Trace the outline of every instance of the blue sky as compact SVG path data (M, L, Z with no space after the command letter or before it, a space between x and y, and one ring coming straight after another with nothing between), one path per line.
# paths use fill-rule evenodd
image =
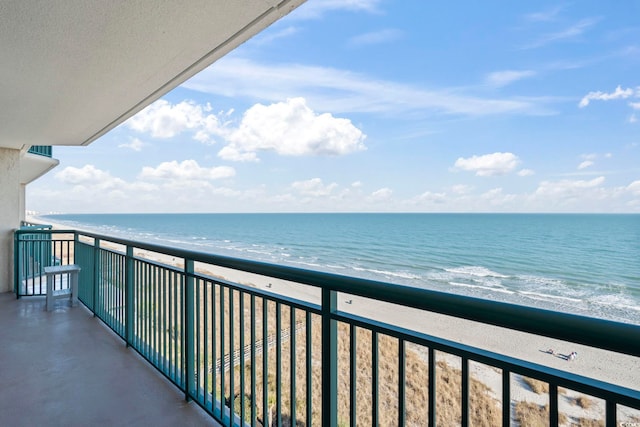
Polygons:
M27 209L41 212L345 212L640 212L640 3L634 1L526 2L454 2L362 0L310 0L301 7L88 147L54 147L61 166L27 187Z

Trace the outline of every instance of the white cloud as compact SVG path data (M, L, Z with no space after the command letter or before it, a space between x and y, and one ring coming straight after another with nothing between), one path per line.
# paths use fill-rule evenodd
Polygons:
M244 113L237 127L231 119L233 110L211 114L212 107L208 104L200 105L190 101L185 101L174 105L164 100L157 101L126 122L127 126L136 131L149 133L154 138L171 138L187 130L191 131L193 139L203 143L210 143L214 137L226 144L218 153L222 159L237 161L258 161L258 151L271 151L281 155L296 156L324 155L339 156L366 149L364 142L366 136L346 118L338 118L328 113L319 114L310 109L303 98L294 98L269 105L256 104ZM141 143L134 140L135 147L139 148Z
M473 187L466 185L462 184L459 184L452 186L451 191L455 194L461 195L469 193L473 188Z
M626 190L637 196L640 196L640 180L636 180L629 184L626 188Z
M290 186L300 194L305 196L318 197L325 197L331 195L332 192L339 184L333 183L326 185L323 183L322 179L318 178L314 178L309 180L303 181L296 181Z
M633 114L629 117L628 122L631 123L636 123L638 120L635 114Z
M630 102L629 105L632 109L636 110L640 110L640 102ZM640 89L638 89L638 93L639 92L636 96L640 96Z
M73 186L72 193L86 197L86 203L91 203L91 200L95 198L99 199L103 197L124 197L125 194L135 194L139 192L154 191L157 187L153 184L142 182L129 183L120 178L112 176L109 172L101 170L90 164L87 164L81 168L71 167L67 167L55 175L55 178L66 184Z
M381 113L402 115L406 112L418 111L477 116L497 114L537 114L549 112L542 104L549 100L485 98L462 93L459 88L433 90L418 86L373 78L367 75L333 68L295 64L282 64L270 65L228 55L183 84L187 89L228 97L245 97L249 99L276 103L288 98L303 97L314 110L330 111L334 113Z
M597 100L606 101L618 99L625 99L634 96L640 96L640 88L633 89L629 88L624 89L619 85L612 93L608 93L599 91L594 91L590 92L582 98L579 104L579 108L583 108L589 105L591 100Z
M108 182L114 179L109 173L96 168L93 164L88 164L80 168L72 167L70 166L55 174L55 178L66 184L77 185L93 185Z
M287 27L279 30L274 32L274 31L265 32L251 39L250 43L259 46L261 46L269 44L276 40L289 37L299 32L299 28L292 26Z
M443 192L437 193L427 191L414 198L413 202L424 202L437 204L441 204L447 202L447 194Z
M589 160L585 160L578 165L578 169L582 170L583 169L587 168L593 165L594 163L593 161Z
M228 144L219 152L219 156L227 160L242 161L258 160L257 151L273 151L281 155L295 156L316 155L328 155L332 156L343 155L366 149L364 142L366 136L347 119L334 117L329 113L318 114L310 109L303 98L287 99L287 101L269 105L256 104L246 111L238 127L224 136Z
M146 166L142 170L139 177L143 179L180 180L214 180L233 177L236 173L234 168L228 166L210 167L212 168L201 167L196 160L185 160L179 163L177 161L163 162L155 168Z
M505 70L503 71L498 71L490 73L486 78L486 82L490 85L496 87L503 87L520 80L534 76L537 72L530 70L523 70L519 71L515 70Z
M592 189L599 187L605 182L605 177L601 176L588 181L584 180L571 180L549 181L542 181L539 185L535 192L536 196L552 197L558 200L565 198L570 199L577 198L584 195L583 193L585 190Z
M519 158L512 153L506 152L496 152L496 153L479 156L475 155L469 158L458 158L455 163L454 168L459 170L472 171L478 176L485 176L504 175L514 170L520 162Z
M512 194L504 194L502 188L494 188L482 194L480 198L484 200L494 207L504 205L515 200L517 196Z
M530 169L523 169L519 171L518 172L517 174L522 177L529 176L531 176L535 174L535 171L534 171Z
M77 212L81 209L97 212L209 212L216 209L223 210L232 203L245 197L244 193L236 189L214 186L211 181L234 176L236 170L226 166L209 168L201 167L195 160L188 160L179 163L175 161L162 163L155 168L145 167L133 181L126 181L92 165L87 165L81 168L68 167L54 176L68 187L60 186L59 192L51 192L42 198L48 204L59 199L64 199L63 206L77 206L72 210ZM221 199L226 202L220 205Z
M129 139L131 140L129 141L131 142L118 145L119 148L128 148L134 151L140 152L141 151L143 146L146 145L144 142L137 138L133 137Z
M588 29L594 25L600 20L597 19L584 19L560 31L543 35L539 39L524 47L526 49L538 48L551 43L573 39L583 34Z
M357 36L353 37L348 41L348 45L354 47L360 47L369 45L373 45L391 42L400 39L404 35L403 31L396 29L384 29L378 31L361 34Z
M394 192L390 189L385 187L377 190L371 193L371 194L368 198L369 201L377 202L386 201L390 199L393 193Z
M365 12L370 13L380 13L379 5L382 0L322 0L318 1L308 2L304 4L297 9L290 15L289 19L319 19L327 13L335 11Z
M525 15L525 19L532 22L547 22L554 21L559 13L562 11L563 7L561 6L557 6L551 9L545 11L532 13Z
M183 101L174 105L167 101L162 99L153 103L125 122L126 126L135 131L142 133L148 133L155 138L171 138L181 133L186 130L198 129L212 127L217 127L217 118L213 115L205 114L211 107L199 105L191 101Z

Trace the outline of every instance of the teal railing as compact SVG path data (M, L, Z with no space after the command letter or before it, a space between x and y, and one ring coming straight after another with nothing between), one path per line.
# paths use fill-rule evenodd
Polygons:
M76 231L20 230L15 232L16 289L22 289L22 266L36 241L32 235L51 235L52 254L63 263L80 264L80 301L185 393L186 399L193 400L224 425L381 425L441 425L446 421L463 425L478 425L474 413L486 418L480 425L510 425L515 419L522 425L511 389L515 378L528 377L545 384L548 397L543 423L554 426L565 423L560 397L569 389L602 402L606 411L602 425L612 427L621 422L639 422L627 410L640 410L640 391L518 359L347 312L338 308L338 300L346 295L438 313L581 344L636 357L640 356L640 326L576 316L350 277L195 252ZM500 377L501 388L496 402L478 403L478 399L489 392L478 387L470 369L472 362L487 365ZM270 292L269 281L284 280L308 291L299 299ZM451 372L438 358L443 355L458 357L460 368ZM229 276L232 272L257 275L234 282L214 275ZM442 396L455 377L459 380L453 392L454 399ZM255 286L251 283L257 277L268 286Z
M48 157L52 157L52 147L50 146L40 146L34 145L29 148L28 152L34 154L40 155Z
M51 235L47 230L51 230L52 226L32 223L22 221L20 230L26 232L20 236L24 242L29 242L16 247L17 257L22 261L15 264L16 269L15 273L21 280L16 280L15 284L21 283L21 287L15 287L14 290L18 298L22 295L42 295L47 291L44 282L43 269L45 267L58 264L53 254L54 250ZM43 231L39 233L28 233L34 230Z

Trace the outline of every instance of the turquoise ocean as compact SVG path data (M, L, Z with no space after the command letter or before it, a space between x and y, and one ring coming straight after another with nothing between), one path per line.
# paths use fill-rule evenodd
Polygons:
M72 214L41 216L42 220L129 239L223 255L371 279L440 291L632 323L640 324L640 215L560 214L318 214Z

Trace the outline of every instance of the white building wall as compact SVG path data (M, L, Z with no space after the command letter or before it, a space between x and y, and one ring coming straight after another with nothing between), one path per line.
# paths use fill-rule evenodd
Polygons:
M0 148L0 292L7 292L13 290L13 230L19 227L24 208L21 212L21 206L24 206L23 187L20 182L20 151L12 149Z

